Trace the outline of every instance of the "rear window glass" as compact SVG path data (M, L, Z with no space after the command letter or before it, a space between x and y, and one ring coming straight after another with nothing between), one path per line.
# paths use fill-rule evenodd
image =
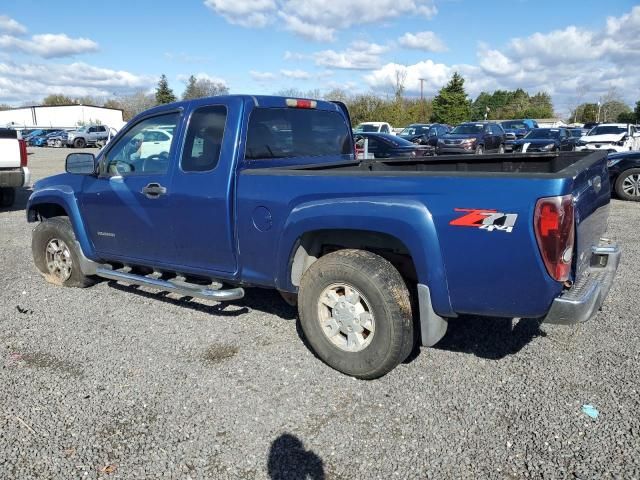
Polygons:
M343 116L336 112L311 109L281 108L257 108L252 112L249 122L245 155L245 159L251 160L260 159L302 157L352 154L350 129L347 125Z

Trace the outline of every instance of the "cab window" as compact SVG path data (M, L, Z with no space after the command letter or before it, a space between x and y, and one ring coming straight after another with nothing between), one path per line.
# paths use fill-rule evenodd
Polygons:
M106 175L113 176L120 175L125 176L129 175L162 174L166 173L169 167L169 161L171 149L173 142L173 136L157 127L169 125L176 127L180 117L177 112L144 119L133 126L105 153L103 170Z

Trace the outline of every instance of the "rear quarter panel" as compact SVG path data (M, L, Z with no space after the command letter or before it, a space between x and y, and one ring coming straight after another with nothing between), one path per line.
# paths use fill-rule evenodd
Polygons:
M308 230L332 228L378 231L395 236L407 246L415 263L419 281L431 288L435 311L443 316L461 313L502 316L538 317L544 314L563 286L550 278L541 260L533 230L533 214L536 201L539 197L558 195L571 191L571 179L525 178L495 174L484 176L445 176L412 172L406 175L388 174L381 172L356 172L337 174L329 171L285 173L265 170L261 173L244 171L239 177L237 218L243 280L264 285L275 285L284 290L295 291L289 279L289 260L297 238ZM483 209L518 215L512 232L482 230L476 227L452 226L451 221L466 214L455 209ZM261 232L254 223L256 211L269 213L269 228Z

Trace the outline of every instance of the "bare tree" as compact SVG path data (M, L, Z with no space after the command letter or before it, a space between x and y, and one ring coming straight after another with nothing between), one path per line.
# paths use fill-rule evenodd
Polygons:
M404 94L407 75L408 73L406 66L402 65L398 65L395 69L394 74L394 86L393 84L394 92L394 96L397 100L401 100Z

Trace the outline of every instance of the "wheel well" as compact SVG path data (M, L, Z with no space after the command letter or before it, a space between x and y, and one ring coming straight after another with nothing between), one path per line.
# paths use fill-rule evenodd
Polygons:
M404 278L413 282L417 282L417 274L413 260L407 247L398 239L388 234L378 232L342 229L324 230L309 232L301 236L293 250L290 262L291 283L295 286L299 286L301 278L307 269L322 256L335 251L345 249L357 249L366 250L379 255L392 263Z
M57 204L40 204L31 208L28 213L28 221L30 222L41 221L50 218L60 216L69 216L64 208Z

